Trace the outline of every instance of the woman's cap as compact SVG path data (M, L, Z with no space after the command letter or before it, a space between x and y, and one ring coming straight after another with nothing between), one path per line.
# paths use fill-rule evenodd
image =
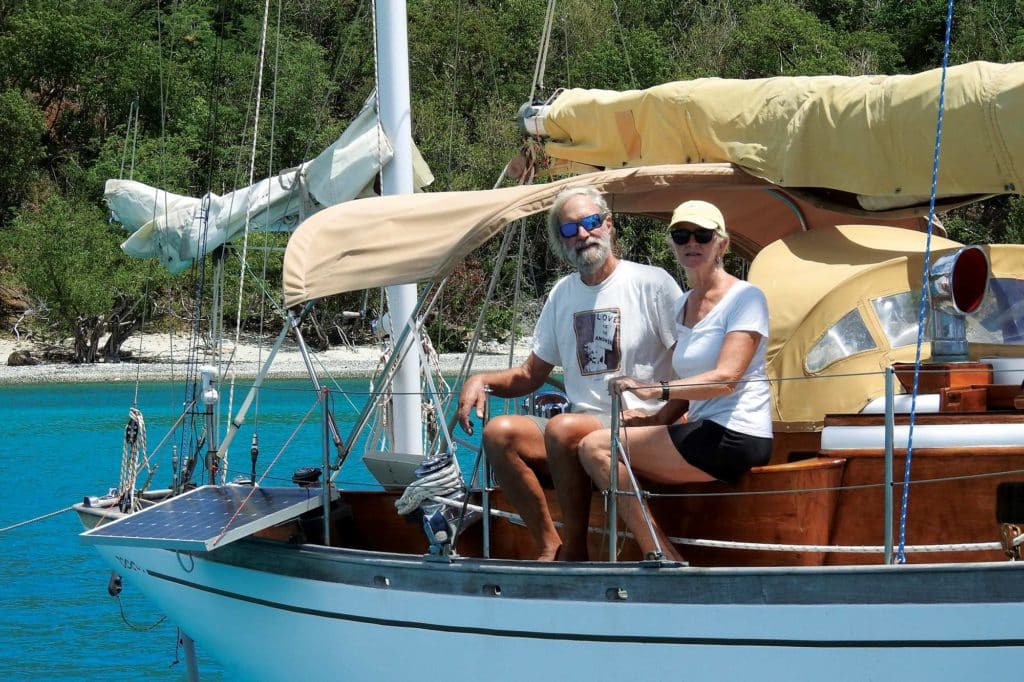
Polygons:
M724 237L728 236L725 226L724 218L720 210L714 205L708 202L699 200L690 200L680 204L674 211L669 226L670 231L678 223L690 223L706 229L712 230Z

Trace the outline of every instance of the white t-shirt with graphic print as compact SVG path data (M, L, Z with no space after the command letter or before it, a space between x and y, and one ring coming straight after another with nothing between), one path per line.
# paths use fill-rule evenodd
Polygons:
M671 350L675 342L674 307L682 293L674 278L661 268L620 260L611 275L601 283L591 286L584 283L578 273L563 277L552 289L535 327L532 351L543 361L563 368L567 395L573 406L573 411L607 415L612 407L607 388L608 379L626 374L641 381L654 383L671 377ZM659 401L641 401L632 394L625 394L625 408L654 413L664 404Z
M752 359L735 391L725 396L702 401L696 400L690 401L687 421L694 422L700 419L709 419L729 429L752 436L771 437L770 388L767 381L765 355L769 331L769 315L766 298L760 289L744 281L739 281L732 286L706 316L691 329L682 323L684 307L689 291L680 298L675 308L674 320L677 333L677 343L673 357L673 366L676 376L686 378L709 371L716 366L725 335L733 331L752 331L761 335Z

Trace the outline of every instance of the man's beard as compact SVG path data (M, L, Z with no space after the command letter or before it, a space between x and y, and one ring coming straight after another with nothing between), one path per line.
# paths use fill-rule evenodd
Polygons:
M586 275L592 274L602 266L611 254L611 235L600 236L590 235L586 242L586 247L582 252L568 246L564 250L567 261L579 270L581 274Z

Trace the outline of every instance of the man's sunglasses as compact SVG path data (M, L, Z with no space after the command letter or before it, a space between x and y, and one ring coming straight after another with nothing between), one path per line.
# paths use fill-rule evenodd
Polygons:
M670 234L672 241L678 245L684 245L689 242L692 235L698 244L707 244L714 238L715 231L704 228L698 228L693 230L682 228L672 230Z
M562 237L567 239L577 235L580 227L581 227L589 233L602 225L605 217L600 214L593 214L582 218L577 222L567 222L560 225L560 233Z

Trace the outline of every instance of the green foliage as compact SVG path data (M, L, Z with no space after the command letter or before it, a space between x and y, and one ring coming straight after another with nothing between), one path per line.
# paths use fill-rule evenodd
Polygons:
M785 75L814 75L846 72L847 65L833 30L812 14L785 0L774 0L754 7L743 15L731 36L731 52L735 55L727 65L728 75L740 78L754 78Z
M965 244L1012 243L1024 243L1024 197L1015 195L996 197L985 202L973 204L953 212L945 218L944 225L950 238Z
M980 0L963 5L956 17L956 27L952 58L957 63L975 60L984 60L998 62L1024 61L1024 0Z
M54 194L36 208L24 209L7 230L0 233L5 253L9 255L16 276L48 309L53 327L50 332L58 337L71 336L74 340L74 361L93 362L100 358L100 340L109 332L122 341L137 325L150 302L145 294L150 285L155 266L125 257L117 247L120 238L108 225L102 210L83 202L72 203ZM116 358L120 343L104 348L107 358Z
M627 259L642 263L659 266L670 272L681 275L673 251L668 244L668 235L664 223L642 216L624 216L617 217L616 226L619 252Z
M17 91L9 90L0 93L0 140L4 141L0 149L0 215L8 213L24 198L28 196L31 188L41 172L39 164L43 156L42 137L44 130L44 122L41 112L33 106Z
M123 258L116 246L126 235L107 227L97 205L107 178L128 177L180 194L224 193L308 160L336 138L361 106L374 84L372 4L361 0L287 0L270 8L261 91L256 90L264 4L255 0L179 0L161 3L106 0L20 0L0 4L0 230L5 247L0 258L38 299L46 301L61 334L85 334L86 352L92 342L78 319L141 319L110 293L147 300L145 281L156 290L150 266ZM557 6L544 78L535 94L543 100L559 87L643 88L682 78L915 72L940 65L947 0L562 0ZM530 95L547 0L411 0L407 2L414 138L437 177L433 191L490 188L522 141L513 114ZM951 62L1024 60L1024 0L973 0L957 3ZM445 323L437 322L438 348L458 348L476 321L476 304L492 272L498 247L495 239L452 275L443 300ZM1024 204L1015 196L969 207L946 219L950 232L966 241L1022 241ZM315 343L325 345L366 333L365 321L353 324L344 311L376 312L377 298L357 292L317 306ZM619 248L626 257L676 270L662 231L643 218L623 218L618 222ZM548 249L541 219L527 225L525 297L541 296L567 268ZM258 331L262 299L248 287L241 307L245 331ZM500 339L513 318L501 307L484 322L487 334ZM280 291L280 253L270 252L265 263L269 289ZM510 302L516 285L513 271L500 272L498 299ZM226 260L225 290L237 290L239 266L233 255ZM186 276L171 280L180 300L194 290ZM253 246L280 246L283 236L252 235ZM59 253L37 250L39 242L77 245ZM258 94L260 125L252 144ZM262 272L262 257L254 257L249 267ZM231 303L224 314L233 317L238 304Z
M877 15L877 27L888 34L900 49L908 71L915 72L937 67L941 64L944 40L947 0L879 0ZM961 12L967 3L960 3Z

